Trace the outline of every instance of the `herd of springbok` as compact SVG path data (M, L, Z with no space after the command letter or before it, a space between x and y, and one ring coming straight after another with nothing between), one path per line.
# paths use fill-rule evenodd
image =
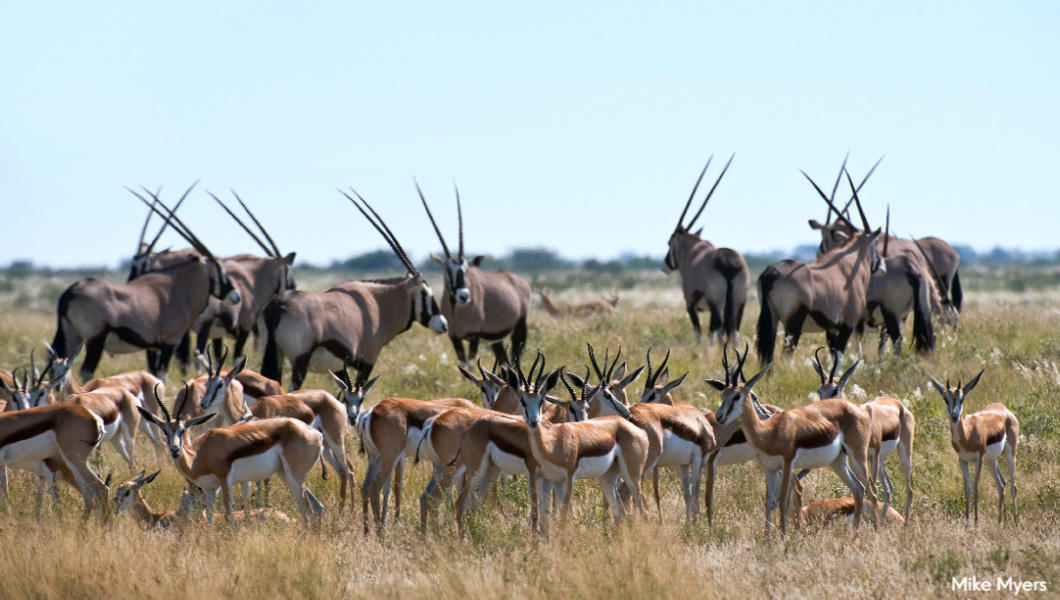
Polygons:
M421 530L438 528L438 510L452 496L458 529L503 474L527 479L530 529L547 536L551 507L567 520L575 479L597 479L604 504L617 523L631 513L648 514L640 487L650 475L656 512L661 516L659 469L673 467L680 479L688 522L698 519L701 498L711 524L717 467L756 460L766 476L766 532L778 507L782 534L793 510L797 521L823 522L848 517L857 526L865 514L876 526L909 520L913 491L915 416L901 401L885 396L857 406L843 394L861 359L838 375L850 337L879 326L881 355L888 340L901 352L903 324L912 313L914 347L924 353L935 348L934 316L953 328L962 304L957 253L937 237L903 241L885 229L870 227L858 195L867 178L856 187L844 163L829 195L809 180L829 208L825 223L809 222L822 236L817 260L809 264L785 259L766 268L756 283L761 305L756 344L762 369L749 379L743 371L751 344L736 344L751 277L746 262L736 250L715 247L692 230L732 162L731 157L691 219L686 218L711 161L702 170L669 241L663 271L679 270L697 344L702 338L698 312L710 311L709 336L721 343L724 378L704 381L721 395L717 411L704 411L674 398L689 374L670 377L669 352L654 369L649 348L645 365L635 369L606 350L602 362L587 342L583 373L547 367L540 349L527 372L523 368L532 287L514 272L481 270L482 256L466 257L459 191L455 192L460 242L452 254L420 188L416 189L446 256L430 255L445 275L441 303L383 218L355 191L341 192L388 243L408 274L386 279L349 281L320 292L298 291L290 271L295 253L285 255L240 197L232 192L268 244L214 194L209 194L267 254L217 258L175 213L195 184L170 208L149 189L131 192L149 208L126 284L88 278L73 283L58 300L56 332L43 371L34 363L0 374L0 483L7 498L7 466L38 475L36 510L39 518L46 490L57 501L56 483L65 481L83 496L85 518L111 489L89 466L90 456L108 440L131 469L137 464L136 441L141 428L188 483L179 510L155 512L139 492L159 475L141 472L114 488L113 505L151 526L171 526L200 516L212 522L220 490L224 519L289 519L265 506L251 511L250 483L258 483L261 505L274 474L291 490L304 527L325 509L306 485L306 476L319 461L338 473L342 510L355 476L346 449L351 430L367 458L361 493L364 533L385 529L391 488L394 493L393 522L400 520L403 471L408 459L429 461L434 469L420 500ZM387 398L367 406L364 399L379 379L371 374L383 347L415 323L450 336L459 361L458 372L479 390L481 404L464 398L425 399ZM967 522L978 512L978 481L985 461L998 487L998 520L1003 521L1006 483L997 462L1005 454L1014 520L1016 516L1015 466L1019 421L1000 403L965 416L962 403L981 378L982 371L964 386L929 380L943 397L965 483ZM831 368L814 355L819 401L787 411L760 400L754 389L772 365L779 322L785 330L785 350L792 353L803 331L826 332ZM804 503L801 480L811 469L829 467L849 489L852 497ZM590 316L617 311L618 298L557 306L548 290L540 290L543 306L553 317ZM119 354L146 350L148 370L94 378L102 353ZM897 451L905 486L903 511L890 508L893 488L884 460ZM182 385L167 406L167 371L175 354L184 368L204 371ZM192 246L182 250L154 250L164 229L171 228ZM330 373L338 392L301 388L309 372ZM246 343L253 332L264 357L259 374L247 368ZM479 340L488 340L496 358L490 370L476 359ZM853 195L845 207L837 208L834 197L844 177ZM155 213L164 220L158 233L146 243L147 227ZM644 390L634 402L627 389L644 374ZM290 364L290 390L281 387L285 356ZM73 377L73 362L84 349L79 383ZM860 229L849 216L852 204L860 215ZM235 341L230 368L228 363L227 337ZM246 511L235 511L238 486Z

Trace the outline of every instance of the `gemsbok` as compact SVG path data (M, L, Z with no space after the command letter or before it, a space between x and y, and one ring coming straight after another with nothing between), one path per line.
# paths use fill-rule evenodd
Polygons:
M236 304L240 301L240 294L229 279L222 264L175 215L169 212L172 227L188 240L199 254L189 256L187 260L166 268L145 273L126 284L116 285L93 278L82 279L66 289L60 297L57 310L57 331L52 344L57 359L74 358L72 351L84 342L86 355L80 370L82 380L86 381L92 378L104 350L113 355L148 349L148 370L163 381L174 350L194 321L205 309L211 296ZM157 205L148 203L154 211L163 214L158 208L169 211L160 201Z
M385 223L368 203L354 192L373 215L368 214L355 199L341 191L383 237L408 271L408 276L383 280L346 282L323 292L286 291L274 298L261 313L258 329L267 335L261 374L282 382L282 360L287 356L292 366L291 390L300 389L307 372L339 371L347 361L358 370L357 383L362 384L368 379L382 349L399 334L409 329L415 321L437 333L445 333L449 327L434 298L432 290Z
M416 188L445 253L445 259L431 253L431 259L443 270L445 299L441 309L449 325L449 336L459 361L466 366L475 359L480 339L489 342L496 357L502 364L509 361L502 340L510 334L513 351L512 361L517 359L527 338L527 317L531 302L531 287L523 278L511 272L502 270L487 272L479 268L484 256L476 256L469 261L464 255L464 240L459 192L456 190L459 230L459 244L457 256L452 255L417 183ZM465 353L464 340L469 343Z
M157 243L169 225L171 220L166 219L150 243L144 242L147 228L155 211L153 204L148 210L148 214L140 233L137 249L130 261L130 270L126 283L130 282L148 271L165 268L177 263L186 261L189 254L196 254L195 250L191 248L175 251L167 249L155 253L154 249ZM172 212L175 214L189 194L198 182L194 182L185 192L174 206ZM144 188L145 192L157 198L161 190L153 193ZM125 188L135 195L139 196L138 192Z
M573 494L573 482L577 479L597 479L616 523L625 517L626 511L617 494L619 476L623 478L630 488L634 505L641 515L645 514L640 488L641 479L648 462L649 443L648 436L641 428L622 417L603 417L580 422L551 424L544 420L543 405L549 390L558 383L562 367L545 374L543 361L536 376L533 370L525 377L517 364L505 372L507 384L517 391L529 441L542 478L552 483L562 504L561 519L566 523Z
M213 413L185 420L172 418L155 391L155 398L164 416L164 420L140 407L141 415L164 433L170 454L178 471L189 483L205 490L208 522L212 523L217 488L221 489L226 516L232 520L234 511L233 486L238 483L264 480L278 474L293 494L301 515L303 526L307 523L310 509L319 520L323 512L323 506L305 486L305 478L320 457L323 445L321 433L298 420L286 418L256 420L211 429L192 441L188 440L187 430L213 419ZM182 415L188 396L186 392L183 401L177 406L175 414Z
M225 337L235 338L233 353L234 359L243 356L246 343L257 322L258 314L275 296L284 291L297 289L290 268L295 258L295 252L283 255L273 239L237 194L233 191L235 197L268 241L268 246L218 198L210 192L211 197L237 222L265 252L266 258L245 254L222 259L227 273L242 297L238 305L226 304L215 299L211 300L206 310L197 318L193 328L197 335L196 350L200 356L205 355L208 341L212 340L215 354L219 351Z
M104 424L100 418L83 406L66 403L55 403L17 411L0 413L0 490L5 502L9 501L7 467L24 469L39 474L48 485L54 483L56 471L68 474L84 499L83 518L88 518L96 499L107 497L107 488L88 464L89 457L102 441L104 434ZM41 487L38 491L38 516L40 511Z
M697 345L701 342L702 335L698 311L709 310L708 336L716 336L719 341L734 341L741 323L751 274L746 262L740 253L729 248L717 248L710 242L701 238L702 228L693 233L692 228L706 206L732 161L732 156L707 195L698 211L687 224L682 224L710 162L709 158L694 187L668 243L668 250L661 270L666 274L678 269L681 276L686 308L693 327Z
M797 345L803 331L825 331L830 346L837 352L840 362L851 335L864 323L870 279L876 273L883 274L886 268L877 247L877 242L882 233L881 228L872 232L855 191L855 199L865 230L851 237L844 245L824 253L810 265L794 260L784 260L767 267L757 281L761 308L757 329L757 351L762 364L772 364L776 342L778 322L783 322L785 330L785 351L790 354ZM853 192L854 188L849 173L845 174ZM831 206L831 202L822 192L822 198Z
M883 499L883 511L886 515L894 489L886 469L885 459L897 450L904 478L906 502L902 513L903 521L908 520L914 486L912 472L912 452L915 433L915 418L899 399L889 397L879 397L861 406L869 411L872 424L872 436L869 448L869 457L871 477L880 482L880 495ZM844 389L861 360L857 361L840 377L835 376L838 363L834 362L830 373L826 375L817 353L824 348L817 348L812 364L821 381L818 391L819 399L846 398ZM805 471L798 474L800 478L805 475Z
M998 490L998 522L1004 523L1004 496L1006 483L997 463L999 455L1005 455L1011 488L1012 509L1014 522L1018 524L1018 514L1016 506L1016 458L1019 435L1019 421L1002 403L992 403L976 413L966 416L963 412L963 405L967 395L979 381L984 371L980 373L963 388L959 380L956 387L950 387L948 379L945 388L929 374L930 381L945 401L951 430L951 444L957 454L964 479L966 506L966 524L970 521L971 504L975 505L975 523L978 524L978 493L981 470L985 461L993 476ZM974 461L975 467L974 479L970 478L969 467Z
M811 468L830 467L851 490L855 499L854 527L860 524L863 503L866 494L872 505L871 514L877 528L878 507L875 484L869 476L868 451L872 430L870 417L866 410L842 399L823 400L804 407L779 412L764 420L758 418L763 411L757 407L758 401L752 390L772 365L767 364L760 372L743 384L735 374L729 384L716 380L707 380L708 384L721 392L722 402L714 417L720 425L738 421L764 472L767 484L766 503L766 534L770 532L772 512L779 503L781 532L785 535L795 468ZM741 372L747 356L746 350L742 359L738 355L737 374Z

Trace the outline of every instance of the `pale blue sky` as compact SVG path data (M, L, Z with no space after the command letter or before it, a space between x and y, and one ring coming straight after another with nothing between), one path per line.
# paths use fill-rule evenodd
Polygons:
M416 175L455 247L456 222L451 181L461 185L468 251L502 254L513 247L545 245L572 257L610 257L627 250L660 256L695 177L709 154L717 154L713 175L734 150L737 157L701 221L713 243L754 252L816 242L805 220L824 217L823 204L797 171L801 168L829 185L848 149L852 173L859 178L882 153L888 155L863 192L871 220L881 224L888 201L896 234L935 235L982 249L999 245L1036 250L1060 245L1060 2L893 2L869 7L850 2L632 3L322 3L224 2L3 3L0 9L0 213L4 234L0 264L22 257L47 265L116 264L132 252L145 211L121 186L164 185L163 198L174 199L193 179L203 180L180 214L218 255L257 250L205 194L235 188L272 230L282 249L318 264L382 246L380 238L333 188L352 186L372 201L415 257L440 249L414 193Z

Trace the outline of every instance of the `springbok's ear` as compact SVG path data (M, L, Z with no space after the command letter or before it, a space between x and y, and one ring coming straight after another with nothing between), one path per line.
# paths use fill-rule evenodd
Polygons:
M816 356L811 360L811 364L820 379L822 384L827 383L827 377L823 370L822 366Z
M132 478L130 481L138 483L145 478L146 474L146 470L142 470L134 476ZM107 482L110 478L110 474L107 475Z
M669 379L669 371L667 366L660 375L656 379L655 384L664 386L668 383Z
M485 257L484 255L477 255L479 256L475 256L470 262L470 265L476 267L480 267L481 264Z
M292 265L295 259L296 254L295 252L291 252L282 259L282 262L287 265Z
M461 365L456 366L464 378L468 380L477 386L481 386L482 382L476 376Z
M110 486L112 478L112 474L108 473L103 483L105 487L110 488Z
M514 390L518 390L521 389L519 378L513 369L504 369L504 377L505 381L510 388Z
M161 472L161 470L159 470L143 479L143 485L145 485L151 483Z
M367 395L369 391L373 388L381 376L382 375L377 375L376 377L370 380L363 386L362 391L362 398Z
M549 373L544 382L543 389L538 391L545 394L558 384L560 375L564 367L562 366Z
M723 391L727 387L725 383L721 381L714 379L708 379L704 382L719 391Z
M430 256L431 259L434 264L444 269L446 265L446 260L440 257L433 253L431 253Z
M229 374L225 376L226 383L229 383L235 379L243 370L246 366L248 359L249 358L245 355L235 361L235 363Z
M137 406L137 409L141 415L144 419L160 428L164 428L164 422L160 420L157 416L140 406Z
M815 219L810 219L808 222L811 229L816 230L820 230L824 229L824 226L819 223L820 222Z
M502 386L506 384L503 379L495 374L487 370L483 370L487 378L494 384L498 386ZM504 367L501 368L504 369Z
M751 378L751 380L746 383L744 389L744 393L749 394L754 387L769 370L772 363L768 363L763 367L761 371Z
M861 359L859 358L842 376L839 383L838 387L840 390L844 389L849 380L860 363Z
M664 385L662 389L662 394L664 396L672 391L672 390L681 385L689 373L687 372L677 379Z
M617 387L618 390L621 390L625 388L631 383L638 378L645 368L643 365L638 368L629 375L624 378L623 377Z
M333 378L338 385L340 390L344 392L349 391L349 388L346 383L344 379L332 371L328 370L329 373Z
M211 414L204 415L188 420L184 425L185 429L201 425L211 420L216 417L218 413L209 413Z
M928 374L929 379L931 383L936 389L939 393L945 397L946 390L932 375Z
M570 381L575 388L580 389L584 388L586 382L579 376L573 373L567 372L566 376Z
M977 384L985 371L985 370L981 370L979 374L963 388L963 395L967 395Z
M545 400L557 405L568 409L571 403L570 401L564 401L558 398L549 395L545 395Z

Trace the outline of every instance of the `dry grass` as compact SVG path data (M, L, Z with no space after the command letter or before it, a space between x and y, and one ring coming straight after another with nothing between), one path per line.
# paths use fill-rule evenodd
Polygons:
M0 542L5 573L0 579L0 598L130 597L464 597L818 597L949 596L952 576L1047 581L1050 591L1060 585L1060 469L1057 465L1060 425L1053 403L1060 390L1060 312L1055 291L1030 298L972 294L959 334L946 334L936 355L875 358L875 338L866 339L864 349L871 357L853 380L869 397L881 392L902 398L918 417L913 517L908 528L873 531L870 527L796 531L784 539L764 536L764 485L760 470L752 464L722 469L717 488L715 526L685 524L677 479L664 476L663 518L616 527L607 520L595 483L578 482L571 524L547 542L537 541L527 529L525 486L512 484L473 516L468 537L460 540L449 527L440 537L419 535L418 499L428 475L425 465L407 467L401 520L381 540L361 535L360 504L339 514L337 481L314 472L308 483L328 508L321 530L302 533L297 525L194 526L179 532L146 532L127 515L80 522L79 500L68 487L62 490L63 502L37 522L33 517L35 481L21 473L12 477L11 503L0 519ZM539 310L532 318L530 340L547 354L551 365L584 363L584 341L624 348L631 363L639 364L647 347L672 347L671 373L693 372L678 398L715 409L719 399L700 380L721 374L718 348L692 346L690 327L680 306L658 302L676 285L668 289L624 290L620 314L583 320L550 319ZM979 528L964 528L962 478L949 442L942 401L926 384L925 372L968 379L984 366L988 371L967 402L969 411L1000 400L1022 420L1018 473L1021 527L996 525L996 497L992 482L984 476ZM417 326L386 348L376 372L384 374L369 402L388 396L435 397L453 395L478 398L456 372L450 343ZM763 399L787 407L804 404L817 383L807 360L823 337L810 334L791 360L780 360L773 374L756 388ZM55 316L20 310L0 317L0 365L9 369L25 363L30 347L52 336ZM175 507L183 483L168 460L142 438L137 461L164 472L144 493L155 509ZM808 500L849 494L831 473L820 472L806 479ZM100 374L143 367L142 354L104 358ZM98 472L132 476L109 447L96 459ZM274 486L273 505L294 515L293 503L282 486ZM758 308L749 305L742 333L751 335ZM323 377L313 375L306 384L332 387ZM358 476L363 472L363 456L351 455ZM892 479L901 474L892 464Z

